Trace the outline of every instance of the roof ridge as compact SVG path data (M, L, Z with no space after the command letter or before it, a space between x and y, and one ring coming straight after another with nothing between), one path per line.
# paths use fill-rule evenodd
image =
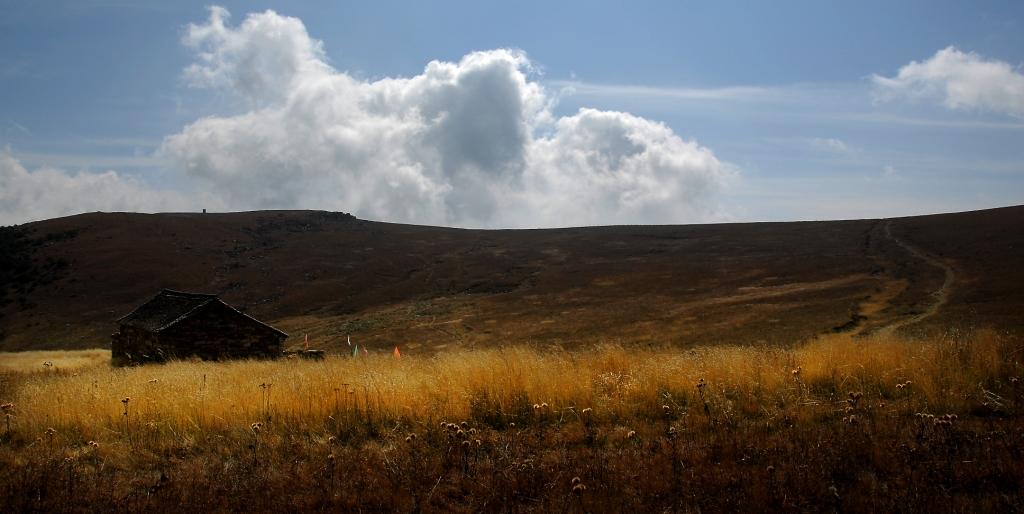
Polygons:
M211 297L187 311L171 321L157 328L152 332L160 332L186 318L198 310L208 305L215 300L223 303L225 302L219 300L215 295L211 295Z

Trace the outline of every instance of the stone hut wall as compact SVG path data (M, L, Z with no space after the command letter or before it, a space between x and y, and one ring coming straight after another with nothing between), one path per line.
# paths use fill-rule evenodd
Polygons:
M152 332L142 329L126 325L120 325L118 333L113 335L111 348L112 362L116 365L122 365L131 362L137 362L163 360L164 356L161 351L158 336Z
M219 303L215 302L166 329L159 334L159 343L168 353L180 358L190 356L197 356L204 359L247 358L272 358L281 356L284 336L274 330Z

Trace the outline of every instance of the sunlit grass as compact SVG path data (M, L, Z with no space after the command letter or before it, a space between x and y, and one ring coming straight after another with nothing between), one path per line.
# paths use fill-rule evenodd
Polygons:
M832 335L793 348L728 346L687 349L634 349L611 345L572 351L517 346L396 359L388 355L334 356L322 361L291 360L212 362L188 361L114 369L91 353L81 359L92 364L72 369L51 354L25 355L20 372L7 372L0 398L4 416L0 436L0 499L14 510L236 511L240 510L618 512L626 511L901 510L1005 511L1019 504L1024 471L1021 461L1021 341L986 331L925 341Z
M90 367L97 367L102 368L109 364L110 358L110 351L101 349L92 349L88 350L4 352L0 352L0 372L42 372L63 370L72 371Z
M728 346L693 349L632 349L609 345L581 351L541 350L523 347L467 351L422 358L413 355L397 360L388 355L350 357L334 356L319 362L295 360L214 362L185 361L128 368L112 368L97 364L105 355L100 351L51 353L37 352L4 361L4 367L38 371L47 358L56 370L78 370L72 374L36 373L25 377L10 400L21 406L18 425L31 433L52 426L66 427L92 438L124 428L121 398L131 397L131 421L156 423L180 433L229 430L263 418L279 420L291 430L319 430L343 417L371 417L379 422L427 423L434 420L479 417L502 422L530 417L532 404L544 402L562 417L590 407L598 420L656 416L665 403L696 417L705 406L733 415L764 416L813 405L826 409L853 390L880 401L913 398L914 408L959 412L969 409L987 389L1021 372L1019 362L1002 358L1014 350L991 332L981 332L966 339L907 341L892 337L858 338L835 334L794 349ZM701 377L708 383L702 398L695 386ZM904 390L895 387L908 381L914 385Z

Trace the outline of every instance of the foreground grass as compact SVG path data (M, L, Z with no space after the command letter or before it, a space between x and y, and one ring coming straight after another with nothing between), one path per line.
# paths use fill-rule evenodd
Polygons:
M522 511L758 511L763 509L1005 511L1019 508L1024 477L1021 343L984 332L932 341L830 337L793 349L738 347L637 351L611 346L581 352L546 351L517 347L397 360L388 357L330 358L324 362L260 361L221 363L188 362L120 369L99 366L11 375L0 401L13 403L0 447L0 500L19 510L205 510Z

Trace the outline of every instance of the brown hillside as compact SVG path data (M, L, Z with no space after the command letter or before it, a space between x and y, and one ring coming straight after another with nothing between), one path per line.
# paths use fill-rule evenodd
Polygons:
M1017 332L1024 326L1018 313L1024 310L1024 206L976 212L882 220L670 226L625 226L542 230L465 230L361 221L345 214L308 211L269 211L223 214L86 214L23 225L20 243L5 242L6 259L21 263L18 273L5 274L6 305L0 309L0 350L96 347L108 343L115 320L163 288L217 293L229 303L294 335L286 344L298 345L306 332L316 346L329 349L345 347L345 335L376 350L400 344L405 351L427 352L461 346L532 342L572 345L612 340L629 344L794 343L827 331L933 331L984 325Z

